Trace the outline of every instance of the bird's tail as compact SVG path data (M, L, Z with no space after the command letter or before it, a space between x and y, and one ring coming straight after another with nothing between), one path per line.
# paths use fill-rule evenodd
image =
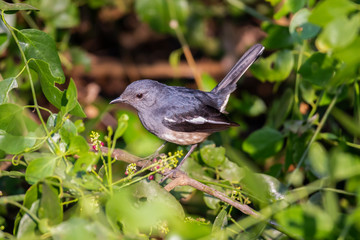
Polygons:
M236 89L236 83L246 71L257 59L263 52L264 48L261 44L256 44L249 49L238 61L224 78L211 92L215 94L219 97L225 99L222 99L221 108L223 108L226 106L229 95ZM223 110L225 109L220 109Z

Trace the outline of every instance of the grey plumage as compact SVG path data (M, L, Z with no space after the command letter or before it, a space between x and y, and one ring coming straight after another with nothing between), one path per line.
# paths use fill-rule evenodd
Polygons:
M160 138L170 142L186 145L199 143L212 133L224 130L232 126L238 126L238 124L229 120L225 114L225 109L229 96L236 88L236 83L245 72L258 57L262 54L264 48L261 44L256 44L245 53L225 77L212 91L208 92L176 86L168 86L153 80L141 80L131 83L125 90L120 97L110 102L113 103L122 102L132 105L138 112L139 118L146 129Z

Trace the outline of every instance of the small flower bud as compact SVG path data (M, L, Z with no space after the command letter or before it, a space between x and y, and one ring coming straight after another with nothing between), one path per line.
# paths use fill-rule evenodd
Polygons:
M151 180L149 181L154 180L154 175L150 175L149 177L148 175L148 180Z

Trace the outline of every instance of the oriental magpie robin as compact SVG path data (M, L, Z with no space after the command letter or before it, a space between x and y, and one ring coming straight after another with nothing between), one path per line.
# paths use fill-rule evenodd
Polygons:
M168 86L153 80L139 80L131 83L119 97L109 103L126 103L132 106L138 111L138 115L142 123L146 129L163 140L181 145L192 145L189 151L178 166L178 170L192 151L196 148L197 144L203 141L212 133L224 130L232 126L238 126L238 124L229 120L226 116L225 108L227 104L230 94L236 89L236 83L245 72L262 53L265 48L260 44L256 44L245 53L225 77L212 91L208 92L176 86Z

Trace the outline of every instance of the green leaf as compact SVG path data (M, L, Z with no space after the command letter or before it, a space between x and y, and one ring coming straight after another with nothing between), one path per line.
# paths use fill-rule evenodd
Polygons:
M59 109L67 104L66 95L65 91L60 91L55 85L55 83L60 84L64 84L65 79L60 60L57 53L55 44L52 38L44 32L34 29L24 29L16 32L22 49L24 52L27 59L34 59L29 62L29 66L38 73L42 89L45 96L49 102ZM76 107L69 113L82 117L86 116L78 102L76 100Z
M306 1L307 0L286 0L282 6L279 10L274 16L274 19L278 20L279 19L285 16L291 12L291 13L295 13L298 11L305 5Z
M54 174L55 169L57 161L59 157L55 155L50 155L48 156L41 157L31 161L28 166L25 173L25 178L28 183L33 184L47 177L55 175Z
M74 65L82 65L85 69L86 72L90 72L91 68L91 60L86 51L79 47L71 47L70 50L71 58Z
M278 201L284 199L284 193L286 193L286 187L280 183L277 179L271 176L264 174L257 174L246 168L243 168L243 176L241 180L240 184L251 200L252 202L260 204L260 206L264 206Z
M289 31L288 27L278 26L280 25L271 24L267 22L263 23L262 27L264 30L268 35L262 42L262 43L267 50L281 49L285 48L290 47L294 44L294 40L290 34Z
M360 160L359 156L351 154L347 152L343 152L342 150L338 148L330 152L330 176L335 180L339 181L347 179L354 176L358 176L360 171ZM341 161L338 160L341 159Z
M252 95L247 92L243 92L242 94L241 92L241 100L234 99L230 100L232 106L233 104L235 108L239 110L244 114L251 117L255 117L266 112L266 105L263 100L259 97L255 95Z
M325 54L317 52L318 53L315 53L303 63L299 70L299 72L303 78L305 80L315 85L322 87L326 87L334 73L334 60Z
M137 14L143 22L147 23L155 30L164 33L171 33L172 31L169 25L172 17L176 19L181 29L184 30L185 28L186 21L189 15L190 9L187 0L179 0L170 2L165 0L135 0L135 9ZM169 16L171 11L175 16Z
M61 108L62 114L65 114L69 112L74 109L77 105L77 92L75 84L72 78L70 81L68 87L64 92L65 94L62 96L66 98L65 100L62 100L62 106Z
M59 194L60 192L58 188L51 185L46 182L48 181L44 181L41 185L42 188L41 191L40 205L39 207L38 214L39 218L47 220L46 221L47 225L51 226L56 225L62 222L63 216L63 210L60 199L59 198ZM57 184L59 184L59 181L52 179L52 181L56 181Z
M82 153L81 155L76 161L74 165L73 171L74 173L81 172L88 172L92 170L93 164L94 166L97 162L99 158L99 157L96 153L90 152L85 152L87 153Z
M74 27L79 24L79 11L78 7L76 3L69 0L29 0L29 3L36 7L40 10L38 14L48 24L45 24L52 27L61 28L69 28Z
M118 124L117 128L115 132L113 141L115 141L123 135L126 130L128 125L129 117L127 114L122 114L118 119Z
M235 163L231 161L227 158L225 158L225 161L218 167L219 169L219 174L221 178L227 180L231 182L240 182L243 176L243 169L240 167Z
M204 203L205 203L207 207L214 210L219 208L221 200L209 194L205 193L203 193L203 197ZM213 185L210 184L210 187L221 192L223 189L221 187Z
M357 9L357 5L351 1L347 0L325 0L316 5L316 6L313 10L311 15L309 17L309 21L322 27L324 27L330 22L335 19L344 17L345 16L351 12L356 10Z
M23 213L23 217L19 218L19 222L17 230L17 234L16 234L18 238L29 239L34 239L38 238L36 236L37 224L30 216L30 215ZM31 213L36 216L39 209L40 201L38 199L33 202L32 202L28 208L30 212Z
M11 78L6 79L2 81L0 81L0 104L6 103L8 99L8 95L11 90L18 87L18 86L17 82L15 78L11 77Z
M242 148L246 152L255 159L262 160L272 156L279 152L282 148L283 144L283 138L282 134L278 131L274 129L267 127L258 130L252 133L243 143Z
M218 84L215 79L210 76L209 74L205 73L204 72L201 76L203 86L203 90L206 91L210 91Z
M311 146L309 151L308 158L309 163L311 167L312 172L319 178L327 176L329 171L329 162L326 150L320 143L316 142L314 142Z
M339 17L328 23L324 28L324 29L316 40L316 44L319 49L323 51L327 51L330 49L334 49L343 48L352 43L357 36L358 36L358 32L360 27L360 14L357 14L349 19L348 17L344 16Z
M0 105L0 129L10 134L20 136L21 136L28 131L27 130L24 119L23 108L17 105L10 103L8 103Z
M1 10L10 11L30 10L38 10L38 9L28 4L20 3L8 3L2 0L0 0L0 8Z
M72 155L76 154L80 156L83 154L84 154L88 153L89 149L88 143L87 142L85 138L81 136L74 136L70 138L70 144L66 154L71 155Z
M283 50L274 53L268 57L260 59L251 66L251 71L255 77L264 82L267 81L272 82L276 82L285 80L290 74L292 70L294 64L294 60L292 52L288 50Z
M0 150L1 150L9 154L18 154L24 151L29 148L33 147L35 144L37 139L35 134L34 133L30 133L26 136L15 136L6 132L5 131L0 129Z
M266 123L267 126L277 129L281 127L284 122L291 111L293 104L293 102L294 98L292 89L288 88L283 94L280 99L276 99L273 103L270 110L269 110Z
M300 44L303 40L307 40L310 39L314 37L319 33L320 29L320 27L311 23L308 22L308 18L311 12L307 9L302 9L296 13L293 17L290 23L289 30L290 33L293 39L296 39Z
M181 57L181 56L183 53L183 52L182 48L178 49L177 49L171 52L169 58L169 63L171 66L172 67L176 70L177 70L180 63Z
M228 223L227 218L227 214L228 214L223 208L216 217L213 224L212 231L213 232L219 231L223 229L224 229L225 225L226 227Z
M81 240L87 240L110 239L114 239L114 231L110 231L109 228L105 227L103 222L101 222L101 219L96 220L96 218L94 219L81 218L77 216L73 216L73 217L50 229L52 238L55 240L70 240L74 239ZM117 236L122 236L118 234L120 233L116 233Z
M138 231L138 229L150 229L150 227L154 227L159 221L167 221L171 222L184 217L184 212L181 206L177 200L157 183L153 181L148 182L146 181L141 181L126 188L115 192L106 205L106 214L112 226L117 226L119 222L122 224L124 233L134 233Z
M276 221L283 227L293 234L301 239L327 239L331 238L330 235L333 230L334 224L331 217L323 210L319 207L309 203L307 204L299 205L295 205L280 212L275 215Z
M225 159L225 148L223 147L215 147L215 145L206 145L200 149L200 152L201 158L207 165L215 168L224 163Z

